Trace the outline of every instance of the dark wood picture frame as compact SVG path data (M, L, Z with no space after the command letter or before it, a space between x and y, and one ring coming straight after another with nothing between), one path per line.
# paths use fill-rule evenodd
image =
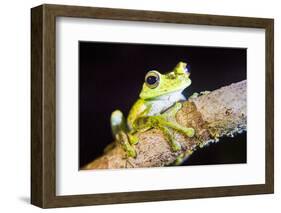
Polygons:
M75 206L105 204L139 202L214 197L273 193L274 189L274 99L273 95L274 91L274 19L239 17L163 12L86 7L55 5L42 5L31 9L31 110L32 114L31 121L31 203L43 208ZM187 24L221 26L242 27L253 28L260 28L265 29L266 39L266 111L266 147L265 151L266 161L266 170L265 184L251 185L211 187L205 188L179 189L152 191L130 192L98 194L59 196L56 195L56 97L56 70L55 66L56 62L56 17L69 17L118 20Z

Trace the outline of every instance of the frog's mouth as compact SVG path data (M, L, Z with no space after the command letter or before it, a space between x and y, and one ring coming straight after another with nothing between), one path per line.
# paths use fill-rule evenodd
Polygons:
M164 87L162 88L157 88L153 89L147 88L145 84L144 83L143 88L140 94L140 98L143 99L163 99L165 95L166 96L170 96L170 94L179 93L183 93L181 92L191 84L191 80L189 78L188 80L184 82L184 84L179 85L179 86L172 89L170 88L168 89Z

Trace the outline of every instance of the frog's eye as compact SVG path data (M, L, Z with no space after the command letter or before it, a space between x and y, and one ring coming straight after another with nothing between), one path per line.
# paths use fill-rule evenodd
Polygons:
M145 77L145 82L148 87L152 89L157 87L159 85L160 79L160 74L156 71L151 71L147 73Z

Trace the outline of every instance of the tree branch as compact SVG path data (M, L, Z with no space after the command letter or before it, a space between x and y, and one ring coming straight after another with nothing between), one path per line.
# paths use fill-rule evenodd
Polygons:
M195 137L189 138L177 132L173 132L175 138L181 145L181 150L177 152L172 151L162 132L157 129L152 129L142 133L137 133L139 138L139 143L135 147L137 154L137 158L126 158L124 152L120 146L115 143L114 147L104 153L104 155L98 158L87 165L82 169L105 169L141 167L159 167L172 164L181 153L191 153L199 147L202 147L211 142L218 141L219 138L226 135L231 136L235 134L240 133L246 130L247 113L246 108L246 93L247 81L243 81L226 86L195 98L191 98L183 103L183 107L176 113L176 119L178 123L186 127L193 127L196 133Z

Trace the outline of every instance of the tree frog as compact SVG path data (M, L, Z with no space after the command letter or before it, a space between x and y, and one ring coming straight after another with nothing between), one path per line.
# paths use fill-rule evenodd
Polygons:
M145 76L144 82L139 97L130 110L126 121L123 113L119 110L115 110L111 115L111 126L113 135L117 142L121 144L128 157L136 157L137 154L133 146L138 143L138 138L136 135L137 132L143 132L153 128L158 128L163 132L173 151L177 151L181 149L181 147L174 138L170 130L173 129L189 137L193 137L195 132L193 128L187 128L178 124L176 121L175 116L177 112L183 105L178 101L187 100L182 94L182 91L186 88L191 85L190 72L187 67L187 64L183 62L179 62L173 70L166 74L162 74L156 70L149 71ZM168 119L168 117L173 117L174 119Z

